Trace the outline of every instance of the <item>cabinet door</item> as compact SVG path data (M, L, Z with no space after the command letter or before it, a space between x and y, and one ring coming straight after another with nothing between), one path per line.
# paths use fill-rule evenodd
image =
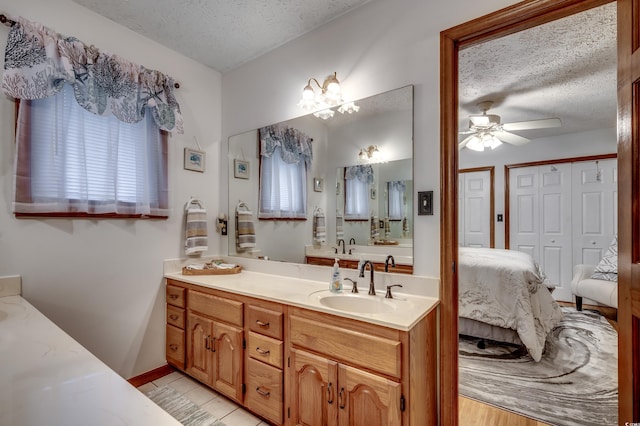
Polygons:
M382 377L347 366L339 365L338 380L340 388L338 392L339 422L341 426L368 426L372 425L389 426L401 426L401 416L400 405L401 391L400 384Z
M291 349L291 361L290 380L292 389L290 398L292 423L297 426L329 426L337 424L337 366L336 362L295 349Z
M242 330L235 327L219 323L214 323L213 328L213 333L215 344L214 348L215 352L214 354L213 385L215 389L228 396L242 402L242 371L243 347Z
M189 312L187 324L188 325L187 334L187 373L199 380L207 384L211 384L213 376L213 342L212 337L213 325L213 321L195 314Z

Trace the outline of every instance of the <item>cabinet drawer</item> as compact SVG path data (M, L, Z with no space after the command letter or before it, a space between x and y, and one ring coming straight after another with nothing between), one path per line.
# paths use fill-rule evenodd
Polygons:
M334 359L341 360L397 378L401 378L401 342L381 337L369 335L358 331L326 324L311 319L290 315L290 341L292 345L309 349Z
M168 284L167 283L166 290L166 299L167 303L176 306L184 308L185 306L185 295L186 289L184 288Z
M183 370L185 367L185 332L183 330L171 325L166 325L166 358L169 364L171 364Z
M283 342L275 339L252 332L248 332L248 344L247 349L250 357L274 366L278 368L282 368L283 362Z
M281 370L252 359L248 359L246 372L247 374L247 390L245 398L245 403L248 408L278 425L283 423L283 374Z
M243 303L236 301L207 294L196 291L189 290L188 296L189 300L189 309L230 324L243 327Z
M248 304L246 315L247 316L246 320L250 330L264 335L278 339L283 339L283 313Z
M185 327L185 309L179 308L171 305L167 305L166 314L166 320L167 324L170 324L179 328L184 329Z

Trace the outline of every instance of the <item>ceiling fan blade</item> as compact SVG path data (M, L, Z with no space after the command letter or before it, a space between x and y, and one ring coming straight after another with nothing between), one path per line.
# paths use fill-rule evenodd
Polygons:
M462 141L460 142L458 147L460 151L462 149L463 149L472 138L474 138L475 134L475 131L474 134L471 135L467 137Z
M459 134L473 134L477 132L478 131L474 130L468 129L470 130L460 131Z
M504 123L502 126L503 129L507 131L513 131L533 129L537 129L559 127L562 125L560 118L547 118L549 119L544 119L524 121L518 122Z
M523 145L531 141L530 140L512 133L504 131L493 132L493 135L502 141L510 144L518 146Z

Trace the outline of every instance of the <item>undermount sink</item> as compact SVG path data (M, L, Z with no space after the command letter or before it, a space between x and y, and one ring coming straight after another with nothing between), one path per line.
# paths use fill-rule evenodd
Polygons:
M336 294L325 291L314 293L313 295L320 304L329 308L352 313L368 313L372 314L381 313L388 313L396 310L396 304L393 302L380 296L371 296L363 294L354 294L350 293Z

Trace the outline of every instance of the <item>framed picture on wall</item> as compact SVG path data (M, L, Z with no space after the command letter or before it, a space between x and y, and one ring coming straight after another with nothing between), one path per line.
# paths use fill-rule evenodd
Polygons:
M236 159L234 161L234 177L236 178L245 179L249 179L250 168L249 167L250 165L248 161Z
M184 169L189 170L200 172L205 172L205 153L201 151L194 150L189 148L184 148Z

